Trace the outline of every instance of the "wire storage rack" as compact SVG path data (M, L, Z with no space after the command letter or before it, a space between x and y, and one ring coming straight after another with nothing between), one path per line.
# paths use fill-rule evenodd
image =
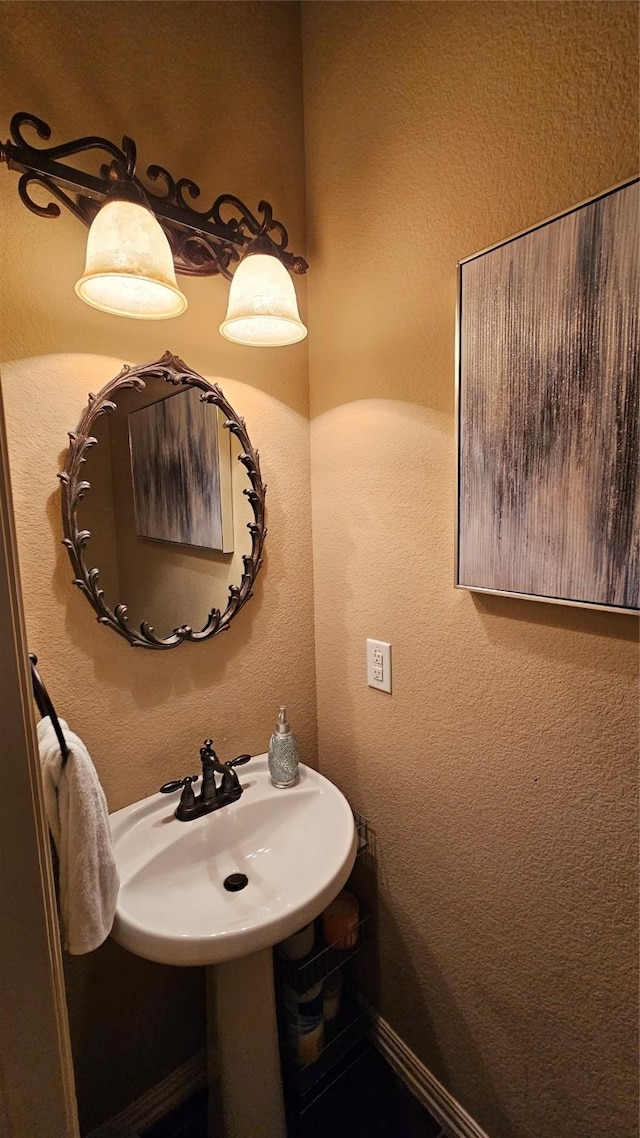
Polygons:
M372 916L361 909L357 930L353 929L352 944L347 948L324 942L320 917L314 923L314 942L311 951L301 959L290 959L277 946L274 952L274 963L282 1071L290 1130L295 1133L296 1123L316 1101L356 1063L370 1046L368 1016L363 1002L358 995L353 961L363 946L371 940L373 931ZM322 984L342 970L342 989L338 1013L329 1020L325 1016L322 1047L304 1066L297 1061L290 1048L286 1007L287 989L299 996ZM357 861L372 854L373 836L367 820L354 811L357 836Z
M371 1045L369 1041L369 1023L368 1016L354 989L349 988L344 992L341 1010L333 1027L325 1026L325 1042L317 1058L303 1067L297 1067L289 1054L284 1048L281 1052L283 1080L289 1114L301 1118L362 1056Z
M357 849L356 858L368 853L372 854L373 850L373 835L368 822L362 815L355 811L353 811L354 820L356 828L357 840Z
M325 946L318 920L315 924L314 947L309 955L300 960L289 959L276 950L276 972L283 982L289 985L297 994L301 994L323 981L353 958L359 951L369 936L371 920L368 914L360 917L357 928L354 946L343 950L334 944Z

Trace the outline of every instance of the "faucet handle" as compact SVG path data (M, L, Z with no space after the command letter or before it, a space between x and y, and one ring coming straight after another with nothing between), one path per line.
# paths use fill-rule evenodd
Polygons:
M236 757L236 758L225 763L226 766L230 768L237 766L246 764L253 757L249 754L243 754Z
M230 794L239 796L242 792L238 777L232 768L238 765L242 765L250 760L251 755L243 754L232 760L226 762L221 766L224 772L221 787L222 791Z
M166 794L191 786L191 784L198 781L199 775L192 776L187 776L181 780L174 780L164 784L159 788L159 792Z

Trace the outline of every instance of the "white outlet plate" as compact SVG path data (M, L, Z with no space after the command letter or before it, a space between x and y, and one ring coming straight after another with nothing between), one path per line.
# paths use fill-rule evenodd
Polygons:
M391 659L391 643L371 639L367 639L366 643L367 655L367 682L369 686L388 693L392 692Z

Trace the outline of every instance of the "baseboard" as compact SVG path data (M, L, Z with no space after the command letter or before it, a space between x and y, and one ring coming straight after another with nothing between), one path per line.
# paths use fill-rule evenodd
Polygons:
M90 1134L88 1138L138 1138L145 1129L159 1121L206 1084L206 1052L202 1050L191 1058L120 1113Z
M369 1007L372 1042L397 1074L418 1100L440 1124L449 1138L488 1138L486 1132L475 1122L389 1025L373 1008Z

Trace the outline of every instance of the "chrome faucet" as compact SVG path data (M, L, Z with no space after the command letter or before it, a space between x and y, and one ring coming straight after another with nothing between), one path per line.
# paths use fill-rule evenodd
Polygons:
M174 814L178 820L189 821L230 804L238 799L243 792L237 775L232 768L250 761L251 755L244 754L224 764L220 761L213 747L212 739L206 739L200 751L202 770L202 785L200 794L194 795L193 783L197 782L200 776L196 775L165 783L160 789L160 793L171 793L181 788L182 793ZM220 784L216 784L216 773L221 776Z

